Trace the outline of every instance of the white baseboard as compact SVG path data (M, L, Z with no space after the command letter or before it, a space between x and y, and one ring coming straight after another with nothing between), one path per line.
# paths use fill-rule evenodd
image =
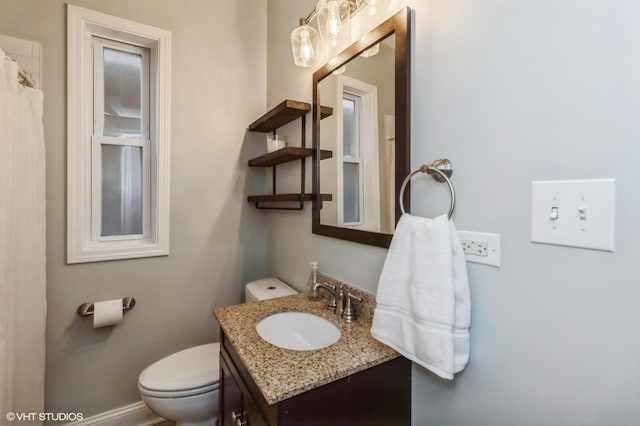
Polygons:
M142 401L121 407L77 421L63 425L64 426L151 426L166 420L153 413Z

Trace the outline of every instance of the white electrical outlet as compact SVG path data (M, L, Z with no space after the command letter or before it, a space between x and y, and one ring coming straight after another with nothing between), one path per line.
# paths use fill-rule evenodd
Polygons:
M500 267L500 235L488 233L463 231L457 231L461 241L466 260L470 262L485 264L492 266Z
M461 240L464 254L472 254L477 256L481 256L485 257L488 256L488 241Z
M488 255L488 242L486 241L472 241L471 246L471 254L478 256L487 257Z

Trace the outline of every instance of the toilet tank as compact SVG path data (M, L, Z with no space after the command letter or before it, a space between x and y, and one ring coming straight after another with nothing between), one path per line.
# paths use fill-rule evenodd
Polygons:
M299 293L278 278L265 278L248 283L245 287L245 302L253 302L291 295Z

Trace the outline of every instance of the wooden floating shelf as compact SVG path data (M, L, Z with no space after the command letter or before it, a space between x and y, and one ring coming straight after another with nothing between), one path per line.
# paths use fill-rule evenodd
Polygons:
M303 201L312 201L316 199L316 195L303 193L305 186L305 158L312 156L315 150L305 147L305 124L306 114L312 110L311 104L292 100L285 100L249 125L248 130L260 132L274 132L278 128L296 119L301 118L302 131L301 136L301 147L287 147L261 156L248 161L248 165L254 167L274 167L273 182L274 193L276 188L275 175L275 166L281 164L301 159L301 186L300 193L257 195L248 197L248 201L255 203L256 208L261 209L290 210L302 210L304 206ZM333 108L321 106L320 111L321 118L325 118L333 114ZM320 153L320 159L332 158L332 152L323 149ZM332 194L321 194L321 201L332 201ZM298 203L296 207L283 203ZM264 202L268 205L259 205Z
M294 194L282 194L260 195L248 196L248 202L300 202L301 194L292 193ZM305 193L307 194L303 194L303 201L313 201L315 198L315 194ZM332 201L332 194L321 194L322 201Z
M250 160L249 160L248 165L252 167L266 167L281 164L308 157L313 154L313 150L309 148L291 147L286 147L281 149ZM321 160L327 159L332 157L332 151L325 150L321 150Z
M311 111L311 104L303 102L290 100L285 100L249 125L248 130L260 132L271 132L280 127L294 120L303 116L307 113ZM329 107L321 106L321 118L325 118L333 114L333 108Z

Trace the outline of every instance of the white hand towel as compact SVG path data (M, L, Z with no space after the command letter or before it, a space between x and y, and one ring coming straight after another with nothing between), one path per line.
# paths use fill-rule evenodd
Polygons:
M463 250L454 225L446 215L430 219L404 214L399 221L387 255L378 286L376 305L371 332L376 339L393 348L407 358L428 369L444 379L453 379L453 374L465 368L469 357L470 294Z

